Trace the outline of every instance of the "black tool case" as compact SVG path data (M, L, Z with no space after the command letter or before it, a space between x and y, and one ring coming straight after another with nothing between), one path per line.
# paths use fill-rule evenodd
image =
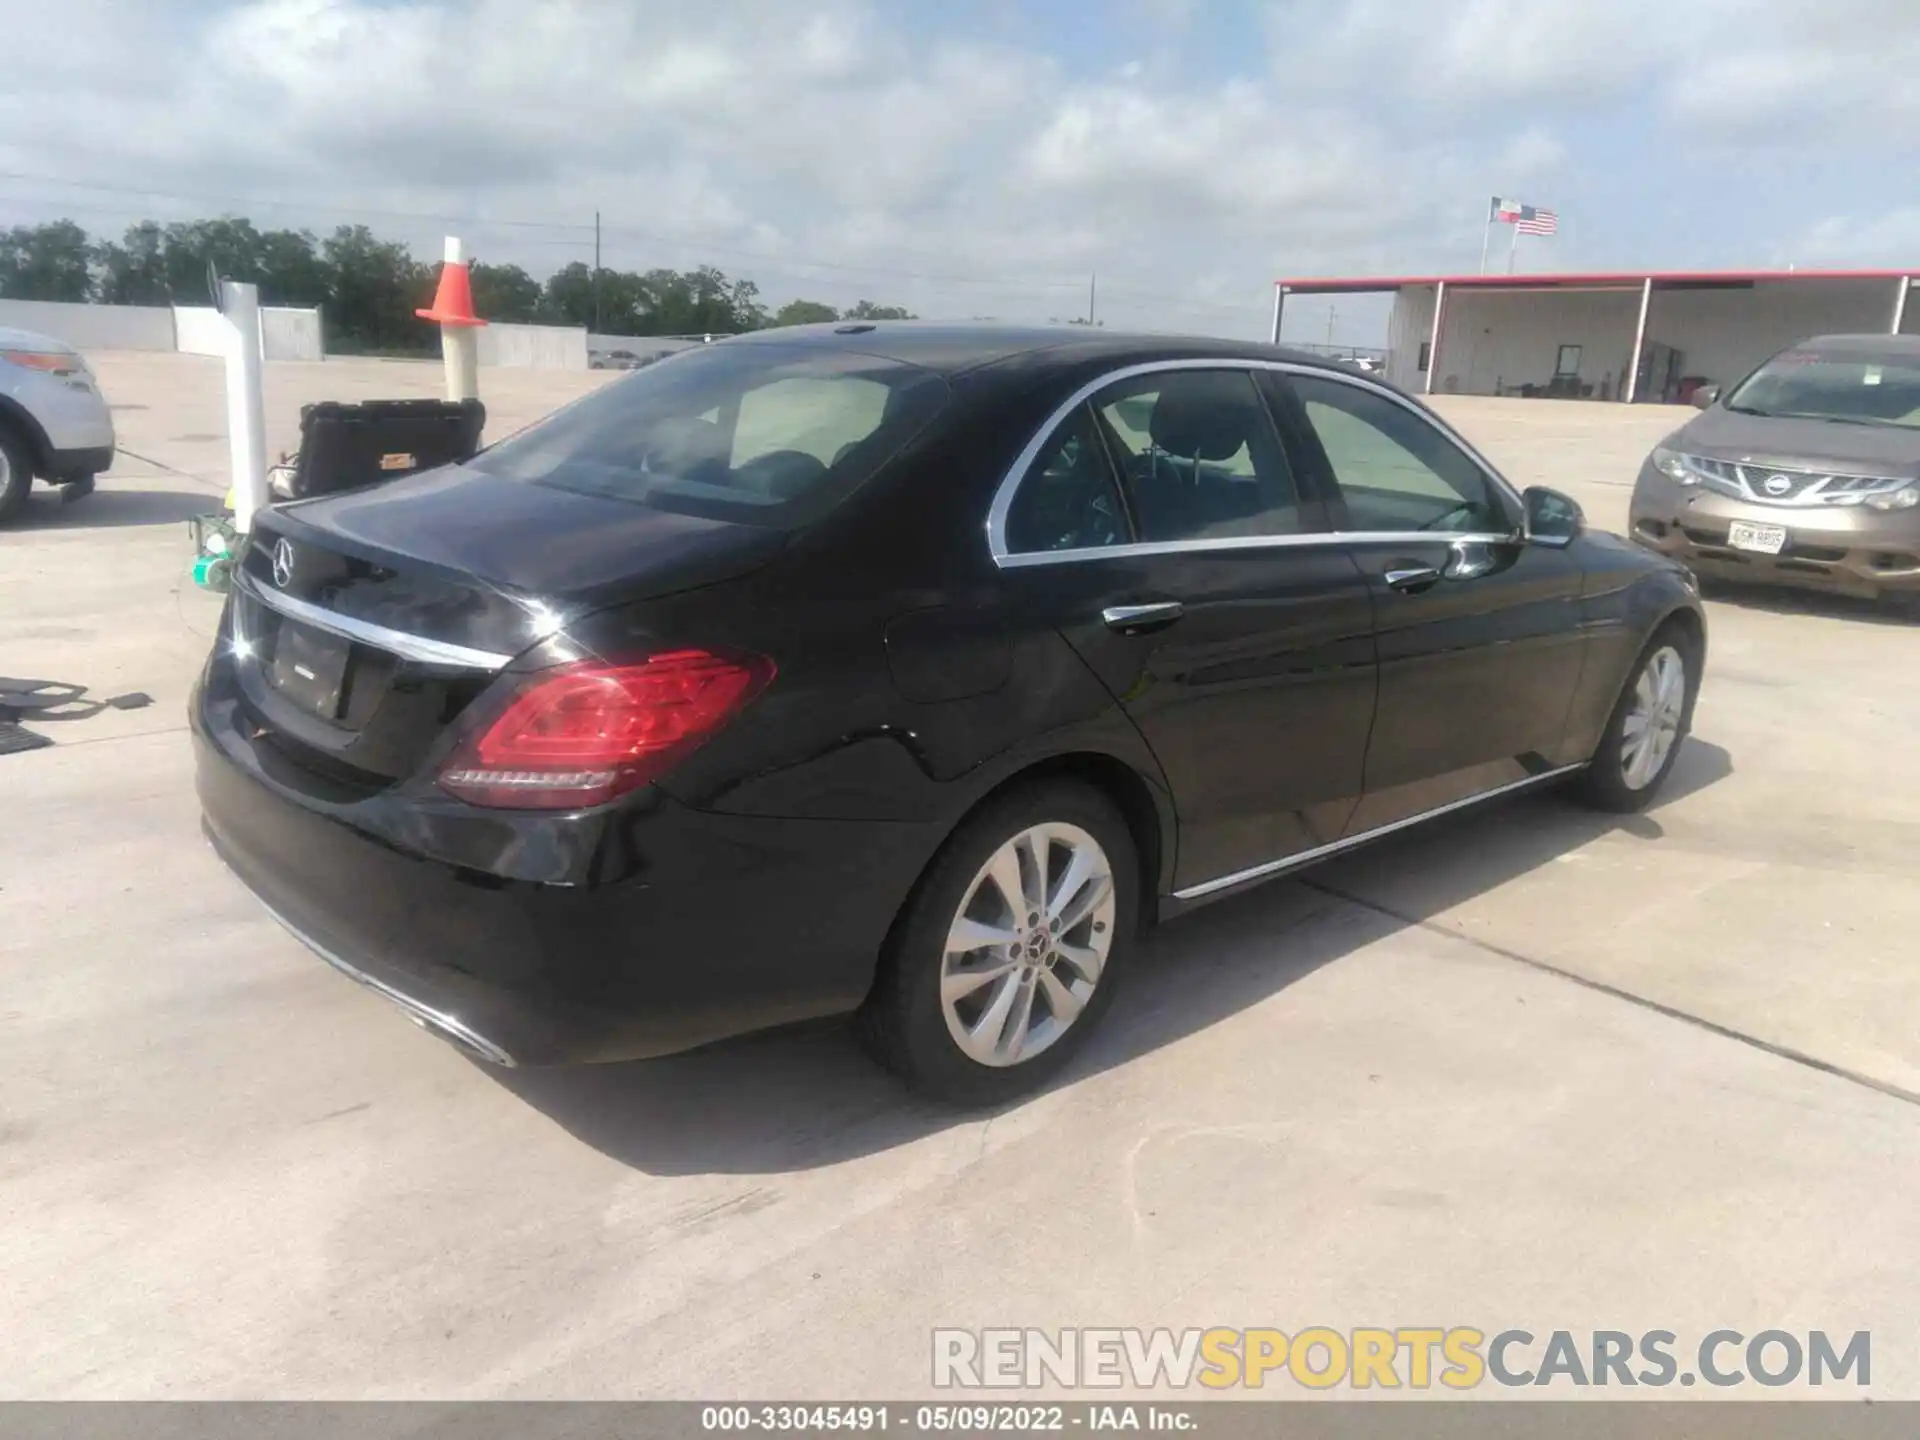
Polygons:
M471 457L479 450L486 410L479 401L379 400L356 403L328 401L307 405L301 411L301 441L289 481L292 498L302 499L375 484Z

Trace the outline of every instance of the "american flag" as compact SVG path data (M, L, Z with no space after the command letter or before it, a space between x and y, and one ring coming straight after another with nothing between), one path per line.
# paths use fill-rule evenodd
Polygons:
M1523 207L1520 215L1513 221L1517 233L1540 236L1551 236L1557 232L1557 215L1552 209Z

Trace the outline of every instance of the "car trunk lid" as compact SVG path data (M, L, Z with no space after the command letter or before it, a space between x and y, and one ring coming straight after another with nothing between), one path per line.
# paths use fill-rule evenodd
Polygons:
M450 727L516 658L588 611L725 581L764 565L784 542L780 532L496 477L466 466L454 466L384 485L269 509L258 516L239 568L230 623L246 704L265 739L327 786L368 794L418 771Z

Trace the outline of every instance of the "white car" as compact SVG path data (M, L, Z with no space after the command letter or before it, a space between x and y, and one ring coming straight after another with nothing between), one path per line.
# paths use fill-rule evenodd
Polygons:
M0 327L0 526L15 518L25 506L34 477L64 488L66 498L76 498L91 490L95 475L111 467L116 441L110 409L90 368L78 352L62 342L30 331Z

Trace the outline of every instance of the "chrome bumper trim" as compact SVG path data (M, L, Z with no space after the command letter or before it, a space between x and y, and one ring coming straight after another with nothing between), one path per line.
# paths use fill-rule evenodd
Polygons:
M359 969L314 939L249 888L249 892L280 925L316 955L342 974L387 999L417 1023L488 1062L503 1068L516 1068L517 1062L505 1049L477 1032L456 1017L433 1008Z

